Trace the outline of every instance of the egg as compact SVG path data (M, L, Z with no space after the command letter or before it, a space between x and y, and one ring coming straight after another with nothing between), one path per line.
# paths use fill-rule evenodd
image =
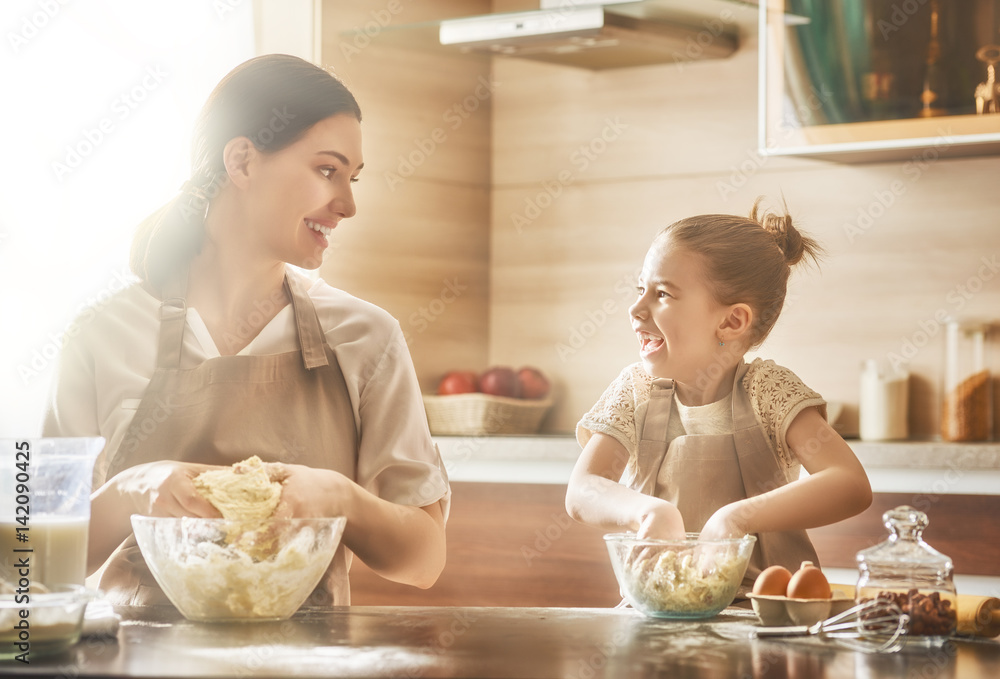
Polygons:
M774 565L765 569L759 574L754 583L752 591L754 594L782 596L786 594L788 584L793 574L788 569L780 565Z
M826 577L819 568L809 561L805 561L791 577L786 590L786 594L789 598L806 599L832 599L832 590Z

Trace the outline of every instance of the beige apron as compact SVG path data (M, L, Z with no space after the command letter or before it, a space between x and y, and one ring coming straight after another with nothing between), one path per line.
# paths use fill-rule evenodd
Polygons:
M300 349L282 354L255 356L222 356L206 360L193 369L179 368L187 309L183 295L166 299L161 303L157 366L121 445L110 455L107 479L130 467L153 461L171 460L227 466L256 454L264 461L284 462L335 470L352 479L356 478L358 433L347 385L334 352L327 344L311 299L295 280L286 275L285 286L291 299ZM111 556L99 585L113 605L147 605L167 602L145 563L131 534ZM351 554L341 543L327 573L307 603L314 605L346 605L350 603L348 578Z
M731 394L733 434L678 436L670 446L667 433L674 392L672 379L654 379L639 443L636 464L627 473L622 482L635 490L662 498L678 507L688 531L698 532L717 509L727 504L762 494L787 483L765 432L756 419L742 380L749 366L745 362L737 369ZM757 541L740 593L751 587L758 574L765 567L780 564L794 572L805 559L820 564L805 530L757 533ZM665 485L657 485L658 477L668 479Z

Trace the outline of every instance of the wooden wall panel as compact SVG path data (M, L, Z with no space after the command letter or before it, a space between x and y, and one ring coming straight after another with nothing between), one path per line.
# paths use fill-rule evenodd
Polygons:
M996 318L1000 300L998 207L992 193L995 158L961 159L846 165L801 158L761 158L756 151L756 43L751 34L731 59L597 72L509 59L467 59L396 48L384 36L398 26L440 17L485 12L491 3L400 3L401 11L359 53L346 58L341 46L384 5L368 0L324 4L324 56L357 93L365 110L366 173L358 191L359 215L339 229L321 274L333 283L389 309L409 331L421 328L412 347L422 386L429 391L444 370L482 367L489 363L539 366L553 377L558 403L543 427L548 432L567 433L620 369L637 357L625 314L631 295L628 283L655 232L677 218L705 212L745 213L757 195L786 199L798 224L820 238L829 253L819 272L807 269L794 276L785 313L760 354L788 366L829 399L846 402L847 429L856 418L859 365L865 359L904 356L911 360L911 430L916 438L935 434L942 337L923 335L942 314ZM462 297L425 325L412 316L437 299L446 280L469 284ZM477 105L455 130L446 122L445 113L470 100ZM437 128L446 136L429 154L420 150ZM498 10L526 9L519 0L495 3ZM410 157L420 162L406 178L398 171ZM486 99L474 99L484 79L493 87Z
M943 332L925 339L922 328L935 332L935 318L941 311L995 317L1000 306L1000 272L992 273L982 260L1000 254L1000 231L977 196L990 193L992 159L944 160L889 213L870 232L851 240L843 229L874 187L893 181L899 170L891 165L832 166L818 177L816 172L763 173L748 179L744 194L747 208L756 194L786 195L800 224L823 242L828 254L819 269L803 268L792 279L784 313L770 338L756 354L788 366L827 398L857 404L859 366L865 358L895 355L908 358L914 373L912 430L927 437L937 431L937 388L943 348ZM524 213L526 199L537 194L533 189L495 187L493 196L491 358L499 362L534 362L554 375L561 397L546 426L553 431L569 431L623 366L638 359L626 312L632 294L623 281L640 266L648 244L663 225L687 215L730 209L718 201L713 183L700 176L571 185L520 232L508 215ZM981 269L988 278L968 299L956 292L971 279L977 288ZM947 209L953 228L942 227L938 209ZM816 192L817 181L837 187L837 191Z
M335 231L321 275L332 284L392 312L407 334L422 388L431 392L441 374L451 368L482 369L487 359L489 211L492 89L488 62L393 47L391 32L399 26L462 13L488 12L489 1L462 3L461 13L448 1L389 3L372 0L340 0L323 3L323 61L353 90L362 108L365 166L356 189L357 215Z
M797 224L819 238L828 254L819 271L805 268L793 277L784 314L758 355L788 366L828 399L846 403L847 429L856 428L860 365L865 358L907 357L912 374L910 431L915 438L933 437L938 429L938 388L944 339L934 324L941 315L1000 318L1000 208L994 196L996 158L950 159L944 149L940 160L848 165L798 158L761 158L756 151L756 46L751 38L731 59L598 72L496 58L493 73L498 85L493 113L490 362L534 363L553 374L559 401L544 425L547 432L569 432L623 366L638 359L625 311L629 302L615 291L619 279L638 268L654 234L673 220L705 212L746 213L757 195L767 195L775 205L784 197ZM566 353L567 339L582 331L592 331L575 349ZM595 329L605 303L618 315ZM609 131L608 121L619 121L620 132Z

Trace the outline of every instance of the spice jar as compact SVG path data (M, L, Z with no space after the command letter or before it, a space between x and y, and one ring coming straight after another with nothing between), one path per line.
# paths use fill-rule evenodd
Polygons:
M883 514L883 521L890 533L886 541L856 553L859 575L856 591L857 603L876 598L892 600L909 619L906 626L907 639L933 645L943 642L955 632L957 620L957 597L953 579L953 565L951 559L932 548L922 538L922 533L928 524L927 515L909 506L900 506Z
M988 325L974 323L962 323L952 320L945 325L945 357L941 422L941 435L944 440L953 442L986 441L992 437L992 382L987 360Z

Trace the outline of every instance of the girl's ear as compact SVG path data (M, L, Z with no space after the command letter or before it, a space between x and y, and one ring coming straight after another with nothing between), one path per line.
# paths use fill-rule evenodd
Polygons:
M718 328L719 341L729 344L742 340L748 335L754 319L753 309L745 303L738 303L730 306Z
M230 181L241 189L246 188L249 180L249 168L251 161L257 153L257 149L247 137L235 137L225 145L223 152L223 161Z

